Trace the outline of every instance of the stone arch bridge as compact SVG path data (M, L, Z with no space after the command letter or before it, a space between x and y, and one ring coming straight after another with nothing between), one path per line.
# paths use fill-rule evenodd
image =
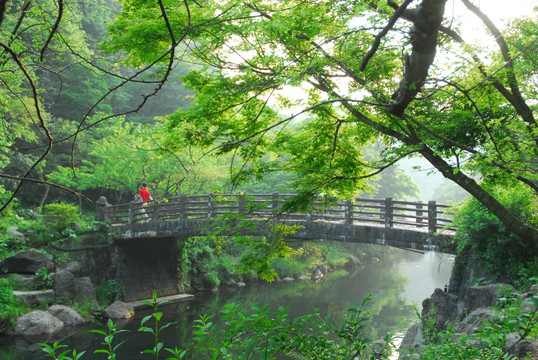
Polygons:
M110 205L103 196L97 201L96 219L109 221L112 229L116 235L115 248L118 280L123 287L125 300L129 301L150 298L154 290L160 297L179 293L177 274L177 241L182 238L213 235L225 236L238 235L261 236L277 236L275 229L294 229L283 237L289 240L327 240L385 245L415 250L435 250L441 242L452 237L455 229L450 226L451 218L448 205L438 204L434 201L423 203L419 201L398 201L391 198L379 199L354 198L347 201L315 200L306 212L283 212L283 205L295 195L274 193L251 195L242 194L210 195L187 195L144 203L132 202L126 204Z

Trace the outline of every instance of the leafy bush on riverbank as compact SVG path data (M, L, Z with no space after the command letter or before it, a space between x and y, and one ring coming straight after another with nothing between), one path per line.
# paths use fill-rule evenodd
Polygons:
M28 307L20 303L14 298L13 293L13 287L10 280L6 278L0 278L0 333L3 333L14 326L18 317L23 314L29 311Z
M470 245L474 258L482 263L488 272L502 281L513 284L522 290L528 289L533 282L529 278L538 275L538 247L533 246L519 238L504 226L497 218L473 197L459 207L454 217L454 223L458 228L455 238L459 254ZM517 216L531 226L538 227L538 204L532 191L521 186L506 187L495 187L493 192L499 201Z

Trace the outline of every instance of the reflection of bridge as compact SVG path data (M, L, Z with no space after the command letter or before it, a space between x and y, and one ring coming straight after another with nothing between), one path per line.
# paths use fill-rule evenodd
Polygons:
M177 279L162 278L164 273L175 273L177 257L175 245L178 238L213 235L228 236L232 235L275 236L275 229L282 229L283 225L296 230L284 236L288 239L308 240L319 239L364 243L372 243L412 249L432 249L444 238L452 236L454 229L449 227L451 218L447 211L448 206L431 201L427 203L418 202L398 201L391 199L354 199L350 201L314 201L306 212L283 212L283 203L293 197L289 194L221 195L181 195L175 198L142 204L134 202L110 206L103 197L97 203L97 218L109 221L113 229L118 235L117 248L131 279L123 281L124 289L130 282L134 288L140 288L141 278L149 277L148 283L161 286L162 281L167 284L159 296L177 292ZM149 270L148 264L152 264L157 269ZM148 292L134 289L125 292ZM141 268L133 272L138 275L132 276L133 268ZM148 295L134 295L133 299ZM121 276L121 262L118 271Z

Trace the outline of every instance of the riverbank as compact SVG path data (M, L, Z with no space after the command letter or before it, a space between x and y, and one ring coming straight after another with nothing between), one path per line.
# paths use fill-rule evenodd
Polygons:
M331 316L336 323L342 319L342 312L349 308L352 303L359 304L370 295L372 299L366 303L366 310L369 314L367 324L371 324L380 334L403 332L412 321L416 320L415 308L420 306L420 301L431 293L435 287L444 286L448 281L452 264L448 255L432 253L420 254L392 248L382 248L384 251L360 268L353 270L337 270L329 272L325 278L318 281L306 280L263 282L249 282L245 287L223 287L217 291L198 292L192 301L163 307L162 323L178 321L179 322L163 331L163 341L166 346L189 347L194 336L192 327L205 314L214 316L211 321L219 326L219 333L225 331L220 311L230 303L240 304L246 316L252 313L253 307L261 307L267 303L269 313L277 312L281 305L287 309L288 319L292 320L311 313L318 308L322 317ZM150 314L148 310L139 310L132 319L119 321L124 328L132 331L124 337L117 338L128 341L120 349L124 359L140 359L140 352L151 339L137 332L142 318ZM98 349L102 340L98 335L89 333L89 329L103 329L104 324L100 321L81 330L74 336L60 342L70 348L88 352L83 359L88 359L94 349ZM30 356L18 351L17 360L34 360L39 351ZM17 351L16 347L10 347L14 355ZM101 359L96 355L95 360Z
M501 283L492 283L497 279L478 263L471 262L472 256L470 252L459 259L451 276L450 287L443 289L435 289L432 295L424 300L419 321L407 329L400 347L400 360L415 359L463 358L497 359L501 358L520 359L538 359L538 282L527 291L520 292L513 285Z

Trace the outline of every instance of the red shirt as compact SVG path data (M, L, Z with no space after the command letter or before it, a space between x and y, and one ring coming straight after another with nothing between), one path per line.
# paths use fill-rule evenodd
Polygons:
M145 188L141 188L139 191L139 195L142 197L142 201L145 202L151 197L151 195L150 191Z

